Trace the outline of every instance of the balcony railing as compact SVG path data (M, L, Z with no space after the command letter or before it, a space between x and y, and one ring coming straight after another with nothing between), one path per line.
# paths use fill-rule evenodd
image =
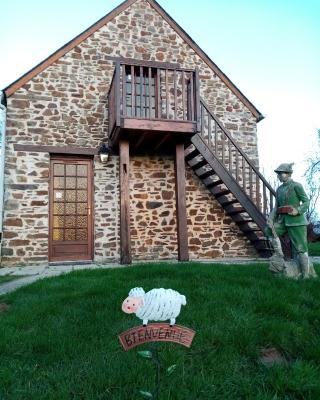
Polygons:
M156 121L147 125L151 131L160 126L169 126L155 123L160 121L186 123L200 123L200 108L198 71L186 69L171 67L166 64L135 64L117 61L108 96L109 114L109 138L112 138L117 128L125 128L124 120L127 121L127 126L134 127L144 126L142 120ZM138 122L128 122L129 119L141 120ZM182 126L179 130L182 132L184 128Z

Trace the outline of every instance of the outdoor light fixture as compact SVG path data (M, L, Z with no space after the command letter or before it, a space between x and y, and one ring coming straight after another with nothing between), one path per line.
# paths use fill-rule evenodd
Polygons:
M108 145L105 143L103 143L100 147L99 149L100 161L104 164L108 162L109 157L110 153L110 149Z

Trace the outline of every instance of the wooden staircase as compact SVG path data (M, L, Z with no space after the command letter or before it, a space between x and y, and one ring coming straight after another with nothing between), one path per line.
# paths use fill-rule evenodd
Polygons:
M202 99L200 105L200 118L198 122L199 132L191 138L192 145L186 149L186 161L215 198L254 246L261 257L270 257L272 248L263 233L266 225L266 218L275 204L275 192L258 170L254 164L241 149L221 122L209 109Z

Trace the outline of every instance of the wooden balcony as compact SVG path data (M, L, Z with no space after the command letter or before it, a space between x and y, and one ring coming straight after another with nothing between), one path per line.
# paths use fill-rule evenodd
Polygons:
M188 142L193 135L200 129L200 112L199 83L198 71L178 68L167 64L143 63L136 64L117 61L108 96L109 118L109 139L112 146L116 148L120 140L128 140L130 144L130 151L153 153L173 150L175 144Z

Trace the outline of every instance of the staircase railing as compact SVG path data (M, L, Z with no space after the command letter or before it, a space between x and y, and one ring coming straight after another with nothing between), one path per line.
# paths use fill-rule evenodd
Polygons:
M200 134L202 138L218 159L225 167L237 182L245 193L250 197L253 202L265 217L268 215L275 205L275 192L270 185L262 175L254 164L242 150L222 123L210 110L206 104L201 98L200 105Z

